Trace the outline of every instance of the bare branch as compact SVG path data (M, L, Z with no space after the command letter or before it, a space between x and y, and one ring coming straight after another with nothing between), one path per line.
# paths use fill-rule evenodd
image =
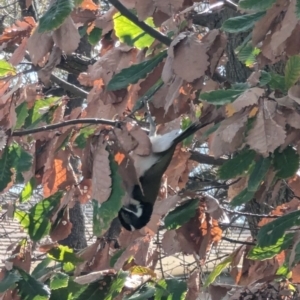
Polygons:
M214 157L194 151L190 150L191 155L190 159L199 163L218 166L224 165L222 164L226 162L226 159L221 158L215 159Z
M166 36L162 34L145 23L146 22L141 21L122 4L117 0L108 0L108 2L112 4L115 8L119 10L120 13L131 21L151 36L153 37L162 43L167 46L169 46L171 42L171 39Z
M50 80L52 81L61 87L65 90L66 90L79 97L86 98L87 98L88 94L88 92L72 84L71 84L64 80L52 74L51 73Z
M44 131L57 129L62 127L79 124L100 124L107 125L115 127L119 127L120 123L119 121L113 121L105 119L81 118L83 119L75 119L61 122L40 127L35 128L33 129L17 130L12 133L12 136L22 136Z

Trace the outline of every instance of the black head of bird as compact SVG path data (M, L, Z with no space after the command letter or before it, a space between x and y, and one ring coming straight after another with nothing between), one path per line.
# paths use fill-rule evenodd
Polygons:
M152 152L147 156L132 155L136 172L139 179L140 183L133 186L131 190L131 199L133 199L130 204L123 206L119 213L119 219L124 228L131 231L144 227L149 221L152 215L153 207L159 192L162 177L170 163L176 147L178 144L201 128L207 125L197 122L190 125L188 128L181 132L175 130L163 135L158 135L150 137L150 139L152 146Z

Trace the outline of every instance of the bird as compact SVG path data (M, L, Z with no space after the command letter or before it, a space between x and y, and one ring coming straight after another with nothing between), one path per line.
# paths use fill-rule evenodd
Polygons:
M184 131L174 130L162 135L156 135L150 136L151 148L151 153L147 156L142 156L132 153L129 154L132 158L139 183L134 184L130 189L130 201L119 210L118 217L122 226L129 231L137 230L143 228L150 220L153 211L153 207L157 198L160 189L162 177L169 165L171 161L177 145L200 129L209 124L207 123L203 124L199 121L191 124Z

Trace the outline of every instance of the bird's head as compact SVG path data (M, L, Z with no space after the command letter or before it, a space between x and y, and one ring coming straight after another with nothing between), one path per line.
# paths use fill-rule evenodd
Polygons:
M119 212L118 215L120 221L122 225L126 230L131 231L137 230L143 228L150 220L152 214L153 208L152 204L148 203L141 203L141 202L137 204L130 204L122 207Z

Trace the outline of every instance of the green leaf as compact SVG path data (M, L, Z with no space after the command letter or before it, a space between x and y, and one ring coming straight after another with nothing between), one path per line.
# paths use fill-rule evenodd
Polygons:
M276 243L272 245L264 247L257 245L250 250L247 256L248 259L257 260L262 260L269 259L280 253L282 251L288 248L289 248L293 241L294 234L290 233L285 235L278 239Z
M295 12L297 19L300 19L300 0L296 0L296 11Z
M58 97L49 97L51 98L42 99L35 101L33 108L31 108L28 112L28 116L25 121L25 127L28 129L34 128L39 123L43 121L47 123L51 122L51 108L61 99Z
M126 280L128 276L128 272L125 272L121 270L121 271L118 272L117 276L112 282L109 288L109 290L105 298L105 300L113 300L122 290L125 284Z
M270 73L263 70L261 72L260 79L260 83L259 81L260 86L264 86L268 84L271 81L272 77Z
M230 89L226 90L218 90L200 94L199 99L200 97L200 99L215 105L223 105L229 103L231 103L239 97L244 91L245 90L235 90Z
M281 154L277 149L275 152L274 159L273 163L276 171L277 171L276 176L283 179L293 176L297 171L299 167L299 156L292 146L288 146Z
M251 67L254 63L256 60L257 55L260 53L260 49L257 48L252 46L251 42L247 44L238 52L238 58L241 62L245 63L246 66Z
M127 68L121 70L121 72L115 75L109 82L107 86L107 90L118 90L124 88L126 88L129 84L133 84L138 82L141 79L145 78L149 72L150 73L167 55L167 51L163 51L151 59L150 59L141 63L133 65Z
M61 26L65 20L71 13L74 7L74 2L71 0L64 0L62 1L56 1L52 2L52 4L43 16L40 18L39 23L38 29L39 33L41 33L54 30Z
M35 279L38 279L48 273L51 268L47 268L47 266L54 260L50 259L52 258L46 257L35 267L31 274Z
M14 215L19 221L23 227L27 230L30 237L33 241L37 241L49 233L51 228L51 223L49 219L59 203L63 193L60 191L53 195L41 201L34 206L30 209L29 213L24 212L19 210L16 210Z
M247 31L253 27L256 21L260 20L265 14L265 12L256 12L258 13L248 14L244 15L235 17L228 19L223 23L222 28L223 30L228 32L231 33L235 33Z
M4 77L8 75L16 75L16 70L11 64L4 60L0 60L0 77Z
M24 125L25 121L29 114L28 111L27 102L23 102L23 103L16 107L15 110L17 116L17 120L16 124L15 129L19 129Z
M181 125L181 129L184 130L189 127L192 123L192 120L188 117L183 117L182 120ZM191 135L185 139L183 141L183 145L184 147L188 147L192 142L194 137L194 134Z
M114 265L122 254L123 254L126 249L126 248L118 250L111 258L110 260L110 264L109 262L111 268L113 268Z
M148 283L141 286L132 294L123 298L125 300L143 300L148 299L154 296L156 291L156 290L153 286Z
M22 300L47 300L50 296L51 293L49 287L38 281L23 270L19 268L17 268L22 277L22 280L18 281L17 285L18 289L18 293L21 297Z
M254 160L256 154L254 150L244 149L235 156L224 163L219 169L219 178L222 179L229 179L237 177L239 175L241 175L247 171L250 167Z
M184 204L177 207L173 210L165 217L164 222L166 228L170 230L171 229L176 229L180 227L194 217L196 213L196 211L199 205L199 199L193 199L191 200L184 203Z
M75 294L72 299L77 300L100 300L98 299L105 300L113 300L122 290L125 283L127 276L128 278L128 273L122 271L117 274L117 276L113 275L106 275L98 282L93 282L86 286L86 287Z
M84 291L87 287L87 285L81 285L76 283L70 278L68 282L68 286L66 287L54 290L51 291L51 295L50 300L59 300L57 299L66 300L73 300L77 299L76 294L80 294L80 291ZM90 298L86 298L85 300L90 300Z
M3 150L2 155L2 156L0 160L0 192L3 191L12 180L13 173L11 172L12 164L9 153L9 147L7 147Z
M277 89L283 92L285 92L286 91L285 78L284 76L278 74L272 73L271 74L271 80L269 81L269 85L271 89Z
M25 151L21 146L16 143L14 143L9 146L9 153L10 159L12 166L16 171L16 181L21 182L23 182L23 179L22 172L28 171L32 167L33 159L32 155Z
M161 279L156 285L156 287L155 300L184 300L186 295L187 290L187 286L186 281L175 279Z
M247 186L248 191L252 192L256 192L260 186L261 182L264 180L265 176L267 173L271 164L271 160L268 156L268 158L260 157L260 158L256 163L250 175L248 182L248 188Z
M6 271L5 277L0 281L0 293L3 293L9 289L13 287L13 285L17 282L22 278L18 272L19 271L12 269L14 270Z
M88 42L93 46L94 46L100 41L102 34L102 29L97 27L94 27L90 34L88 36Z
M36 186L36 182L35 177L32 177L29 182L25 185L21 192L19 200L20 200L20 203L23 203L29 200L31 197Z
M205 282L203 287L205 288L207 287L215 281L215 280L221 273L225 268L229 266L233 259L234 255L235 254L232 254L226 258L216 266L212 272L210 273Z
M107 201L101 204L97 201L93 199L92 201L93 207L93 231L94 235L98 236L102 234L104 230L105 230L109 227L111 222L117 215L119 211L122 206L121 200L124 194L124 190L122 184L122 180L118 172L118 167L111 154L109 157L110 161L110 165L112 181L112 191L110 196Z
M82 129L81 129L79 134L75 140L75 144L78 148L83 149L86 147L86 141L90 135L91 135L96 131L94 130L96 129L87 127Z
M279 267L276 273L276 275L282 276L286 278L290 278L292 274L292 272L290 271L287 263L284 263L283 265Z
M143 31L141 28L136 25L131 21L124 16L123 17L120 13L116 13L113 18L114 24L114 28L116 36L120 39L120 41L129 45L130 46L134 46L139 49L151 46L155 39L151 36ZM153 28L155 27L152 16L143 21L148 25Z
M264 1L258 0L241 0L239 3L239 7L242 9L248 10L259 11L264 11L271 7L276 1L277 0L262 0Z
M291 56L287 62L285 68L285 87L288 89L296 83L300 76L300 56L298 55L294 56Z
M246 189L245 189L241 192L230 201L230 205L235 206L239 206L249 201L254 198L255 192L249 191Z
M280 217L273 221L263 226L259 231L257 237L257 241L259 246L261 247L265 247L273 245L275 245L279 239L283 237L285 233L285 231L289 229L294 226L299 226L300 224L300 210L299 210L292 212Z
M58 272L51 277L50 282L50 286L51 290L54 290L69 286L68 285L69 277L70 276L64 273Z
M60 246L56 247L55 247L51 249L48 253L48 257L56 261L63 263L63 269L67 272L68 272L72 271L77 263L82 262L82 259L77 256L72 249L67 246L58 245Z

